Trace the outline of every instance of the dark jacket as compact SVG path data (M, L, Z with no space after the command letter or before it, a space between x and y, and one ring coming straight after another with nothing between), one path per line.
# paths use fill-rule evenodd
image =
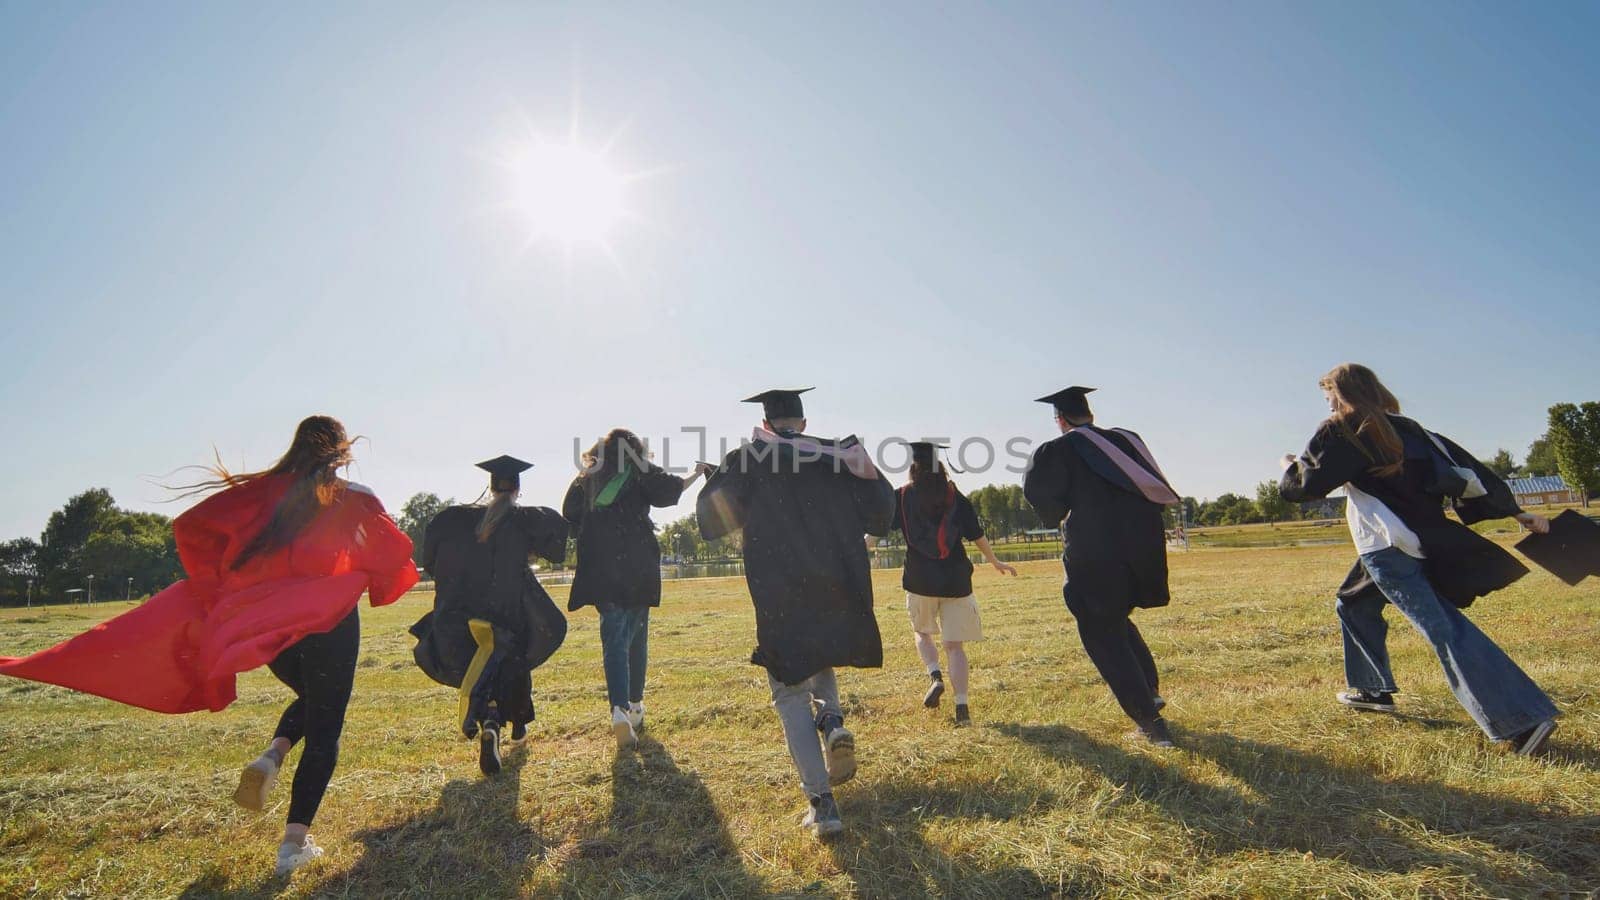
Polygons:
M545 662L565 640L567 621L529 569L530 557L536 554L556 563L564 559L567 525L560 515L550 508L515 508L497 527L487 542L479 542L475 531L484 514L484 507L452 506L436 515L426 528L422 564L436 581L434 608L409 630L419 639L413 655L419 667L434 680L457 688L478 648L466 625L470 619L484 619L493 625L496 644L513 658L509 666L530 670Z
M1068 608L1077 616L1126 614L1133 608L1163 607L1170 602L1162 506L1147 499L1087 437L1071 431L1040 446L1032 458L1023 486L1026 498L1047 526L1060 525L1063 536L1063 562L1066 578L1062 591ZM1094 428L1100 434L1137 461L1141 457L1129 441L1115 430Z
M670 507L678 502L684 488L684 480L652 465L642 472L631 472L620 491L607 506L592 508L585 477L574 479L563 501L562 514L576 532L576 569L569 597L568 611L587 605L611 604L623 607L659 606L661 593L660 549L649 513L651 507Z
M1419 424L1402 416L1389 417L1402 439L1404 459L1400 473L1381 477L1370 472L1378 453L1369 437L1357 437L1331 418L1322 424L1299 459L1286 470L1279 485L1283 497L1293 503L1319 499L1348 483L1382 502L1418 536L1425 558L1425 572L1438 594L1463 609L1477 598L1513 583L1529 570L1505 549L1466 527L1473 522L1516 515L1521 511L1506 483L1455 443L1438 436L1457 465L1471 467L1489 493L1473 500L1449 499L1441 493L1448 475L1447 464ZM1358 560L1338 594L1345 598L1376 589ZM1448 499L1462 521L1451 520L1444 511Z
M712 540L742 528L745 571L756 615L757 645L750 659L784 684L796 684L830 666L881 667L882 643L874 612L869 560L863 535L886 535L893 506L893 489L881 475L871 479L858 478L829 458L806 459L787 446L756 441L730 453L698 496L697 511L701 534Z
M972 576L974 568L963 541L983 538L984 533L971 502L953 486L949 485L950 503L943 516L934 520L923 514L920 489L913 485L906 485L895 491L890 527L902 531L908 541L901 585L906 591L926 597L963 598L972 594Z

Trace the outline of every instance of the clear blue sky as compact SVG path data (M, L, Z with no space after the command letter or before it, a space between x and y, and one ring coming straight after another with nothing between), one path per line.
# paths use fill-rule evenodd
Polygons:
M1553 401L1599 399L1600 9L1594 3L1054 4L932 11L921 5L538 7L521 4L54 4L0 2L0 396L6 423L0 538L34 534L71 493L104 485L126 506L177 512L144 477L207 460L213 443L230 463L269 464L304 413L329 412L370 438L353 473L395 508L419 489L470 499L482 486L472 462L506 451L537 462L524 502L557 505L570 475L572 442L624 424L655 440L693 424L737 440L756 418L738 398L770 385L817 384L807 409L815 433L1048 439L1053 424L1032 398L1070 383L1096 385L1099 421L1141 430L1181 492L1205 498L1276 476L1278 455L1299 448L1324 412L1316 377L1344 359L1374 365L1414 415L1480 453L1526 450ZM613 165L654 174L630 185L626 204L640 216L612 234L613 259L591 248L526 247L518 221L492 209L507 190L492 153L527 130L564 134L576 99L581 136L595 145L614 135ZM968 487L1015 477L998 472L957 480Z

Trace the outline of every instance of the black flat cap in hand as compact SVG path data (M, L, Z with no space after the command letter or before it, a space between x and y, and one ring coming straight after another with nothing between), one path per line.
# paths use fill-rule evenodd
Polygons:
M1569 509L1552 519L1548 534L1530 534L1515 545L1521 553L1568 584L1574 586L1590 575L1600 575L1600 525L1576 511Z

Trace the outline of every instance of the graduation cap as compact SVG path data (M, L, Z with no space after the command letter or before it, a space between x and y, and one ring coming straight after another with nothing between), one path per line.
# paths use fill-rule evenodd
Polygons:
M799 395L815 388L809 387L798 389L774 389L765 391L744 399L742 402L763 404L764 418L768 421L784 418L799 418L804 416L803 406Z
M1086 395L1097 390L1091 387L1072 386L1040 398L1035 402L1050 403L1065 417L1076 418L1084 418L1091 414Z
M1521 553L1571 586L1575 586L1588 575L1600 575L1600 526L1586 516L1569 509L1551 520L1549 533L1545 534L1532 534L1514 545Z
M911 456L911 461L927 469L934 469L939 462L937 450L948 449L948 445L931 441L915 441L907 443ZM947 462L942 464L943 468L954 470Z
M502 455L492 459L478 463L477 467L491 473L491 489L498 491L518 490L520 486L520 473L532 468L532 464L508 455Z

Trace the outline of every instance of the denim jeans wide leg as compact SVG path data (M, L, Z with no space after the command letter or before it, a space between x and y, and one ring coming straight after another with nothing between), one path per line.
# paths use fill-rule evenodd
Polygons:
M633 633L629 644L628 657L629 672L628 685L628 700L633 703L640 703L643 699L648 657L648 636L650 607L637 607Z
M613 604L596 604L600 615L600 633L602 648L602 661L610 707L627 709L635 678L642 695L644 673L643 668L644 647L640 646L637 654L641 662L637 677L633 673L634 643L648 614L648 608L623 607Z
M1552 701L1502 650L1453 605L1439 596L1425 576L1422 562L1392 547L1361 556L1365 566L1386 598L1412 622L1432 646L1443 667L1449 686L1462 706L1491 740L1506 740L1559 714Z
M1347 686L1353 689L1382 693L1393 693L1398 691L1391 667L1386 643L1388 627L1382 611L1388 602L1380 592L1368 591L1357 597L1339 599L1336 604L1336 612L1340 621L1343 638L1343 655Z

